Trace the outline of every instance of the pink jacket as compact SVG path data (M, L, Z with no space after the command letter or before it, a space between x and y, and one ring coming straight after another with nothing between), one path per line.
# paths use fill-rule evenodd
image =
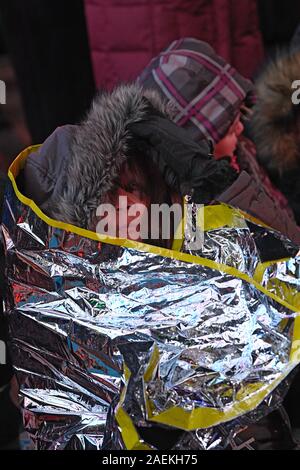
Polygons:
M263 46L258 24L256 2L252 0L101 0L85 0L85 6L90 47L95 78L97 87L111 89L118 81L128 81L136 78L149 61L174 40L183 37L193 37L204 40L213 46L217 52L235 67L246 77L251 77L257 67L263 58Z

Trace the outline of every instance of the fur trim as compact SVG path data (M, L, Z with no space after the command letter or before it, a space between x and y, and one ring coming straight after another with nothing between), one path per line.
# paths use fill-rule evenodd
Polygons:
M87 117L78 128L71 145L71 155L69 167L66 172L64 191L56 205L55 214L56 218L84 228L90 228L95 216L96 210L104 195L114 188L116 179L120 173L121 167L128 157L131 136L126 127L130 124L143 120L149 112L149 101L154 108L165 116L170 117L171 109L167 103L163 102L158 93L152 90L144 90L136 84L118 86L112 93L105 92L96 96Z
M279 57L267 66L265 71L260 78L257 84L257 102L254 109L253 124L254 139L257 146L259 161L272 173L281 173L286 170L294 168L300 164L299 137L299 132L298 128L300 116L300 106L292 104L292 95L295 90L292 87L293 80L300 80L300 52L290 53Z

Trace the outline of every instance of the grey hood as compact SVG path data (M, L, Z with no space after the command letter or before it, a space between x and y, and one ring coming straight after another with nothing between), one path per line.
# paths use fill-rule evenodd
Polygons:
M91 227L95 212L102 198L106 193L114 188L122 166L129 155L131 135L127 128L132 123L140 121L146 118L149 111L149 103L159 112L167 117L171 117L171 106L163 101L155 91L149 90L142 90L140 86L134 84L120 86L111 93L103 93L96 96L86 117L81 124L74 126L69 125L58 128L54 132L37 151L29 156L25 166L25 194L30 198L50 217L85 228Z

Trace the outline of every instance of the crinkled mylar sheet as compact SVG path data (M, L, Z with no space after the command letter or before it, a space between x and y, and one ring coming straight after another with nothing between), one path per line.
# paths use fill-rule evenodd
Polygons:
M147 252L92 240L83 236L47 225L32 209L18 200L11 187L7 194L3 225L3 237L7 252L8 298L6 307L12 339L11 352L24 400L24 425L38 449L97 449L106 448L154 448L141 435L139 430L162 427L163 432L183 431L171 448L194 449L224 448L243 423L258 420L280 403L283 395L280 385L296 364L295 335L295 312L268 295L253 282L217 268L219 264L205 266L200 258L172 259L160 248ZM260 261L252 232L245 223L238 227L220 228L206 232L202 250L196 254L206 260L224 264L252 278ZM293 258L266 268L261 284L265 287L275 279L299 289L298 258ZM278 294L278 286L272 290Z

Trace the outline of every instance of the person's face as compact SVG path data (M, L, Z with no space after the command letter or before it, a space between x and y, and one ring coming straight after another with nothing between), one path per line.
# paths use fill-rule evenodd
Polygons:
M237 146L239 136L243 133L244 127L240 119L240 112L235 119L232 125L228 131L225 137L218 142L215 146L214 151L214 155L216 159L223 158L221 157L227 156L231 157L233 156Z
M166 202L166 190L164 181L156 171L154 173L138 165L125 163L122 168L118 183L118 187L112 193L108 194L104 202L112 205L116 209L110 213L106 213L103 217L106 223L115 228L114 231L116 236L120 238L126 238L138 241L146 240L146 242L154 244L161 243L161 239L151 239L152 233L160 234L162 221L158 218L153 220L151 216L151 204L162 204ZM171 204L181 204L181 199L180 194L168 193ZM171 247L172 239L172 234L169 239L164 239L163 245L158 246ZM147 228L147 234L143 231L141 225ZM157 191L153 193L152 188L154 184ZM173 231L178 227L173 227Z
M111 203L115 207L115 212L112 212L105 215L105 220L111 227L115 227L117 237L123 237L122 234L126 234L126 238L130 238L130 231L127 230L133 220L134 221L138 216L140 218L146 216L147 210L150 204L150 198L145 193L143 189L145 186L145 176L140 172L134 171L125 163L122 168L119 183L119 187L111 194L110 194L105 202ZM134 240L140 241L140 238Z
M150 202L142 193L140 189L136 188L131 190L125 190L121 188L117 188L117 196L115 208L116 208L116 229L118 237L122 236L122 233L127 233L127 238L131 239L130 231L127 230L132 222L138 217L140 219L147 216L147 212ZM141 237L137 238L133 238L137 241L141 241Z

